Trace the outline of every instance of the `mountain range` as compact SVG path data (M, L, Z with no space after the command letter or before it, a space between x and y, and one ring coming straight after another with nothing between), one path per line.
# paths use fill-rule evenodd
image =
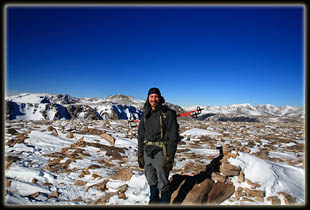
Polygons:
M55 120L64 119L68 120L72 119L87 120L125 119L139 119L143 113L143 106L146 100L140 100L133 97L120 94L103 98L90 98L86 97L82 98L73 97L67 94L30 93L25 93L17 95L5 97L6 105L6 120ZM203 109L197 119L202 120L229 121L247 121L251 122L272 121L282 121L286 122L297 121L304 121L305 111L304 107L286 106L276 106L269 104L255 106L245 103L243 104L236 104L224 106L199 106ZM182 107L176 104L166 103L168 107L179 113L197 109L197 105L193 106ZM188 117L182 119L192 119Z

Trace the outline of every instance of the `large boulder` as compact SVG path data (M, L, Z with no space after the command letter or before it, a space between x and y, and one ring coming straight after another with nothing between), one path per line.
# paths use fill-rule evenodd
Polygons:
M208 198L207 203L210 204L219 204L230 197L235 191L235 188L233 184L226 183L220 182L216 182L218 183L213 184L211 191L208 194Z
M202 180L202 181L197 179L197 176L181 175L176 174L172 177L171 182L171 188L172 192L171 199L171 203L178 204L199 204L204 203L207 201L207 197L206 197L212 186L214 182L210 179Z
M241 168L229 164L225 161L221 161L224 156L222 147L219 147L219 156L213 159L210 164L206 166L205 170L193 176L185 175L181 175L175 174L171 179L171 188L172 192L171 199L171 203L176 204L219 204L230 197L235 191L235 187L231 182L226 184L227 176L239 175Z
M186 196L182 204L200 204L207 203L209 195L209 192L212 191L214 182L210 179L206 179L200 183L195 184L193 187Z
M197 175L193 176L183 175L174 175L171 180L171 186L172 192L171 199L171 203L176 204L186 205L201 204L219 204L230 197L235 191L234 185L229 183L219 182L214 183L213 179L207 178L201 179L201 176Z

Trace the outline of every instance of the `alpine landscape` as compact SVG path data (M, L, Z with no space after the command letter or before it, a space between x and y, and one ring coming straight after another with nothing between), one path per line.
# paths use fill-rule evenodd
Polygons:
M149 188L145 177L137 162L137 137L138 121L142 115L145 101L121 94L103 98L79 98L64 94L26 93L5 97L6 114L5 129L5 204L12 205L147 205L149 198ZM195 117L178 117L180 139L173 169L170 174L172 189L171 205L306 205L305 186L305 111L304 107L284 106L279 107L269 104L253 106L245 103L222 106L200 106L201 112ZM182 107L176 104L165 103L179 114L198 109L197 105Z

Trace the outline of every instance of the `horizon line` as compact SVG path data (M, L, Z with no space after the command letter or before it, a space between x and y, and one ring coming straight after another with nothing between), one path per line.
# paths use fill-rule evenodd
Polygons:
M13 96L17 96L23 94L41 94L60 95L67 95L72 97L81 99L84 98L92 98L101 99L105 99L112 96L122 95L130 97L132 97L137 100L144 101L146 100L144 99L139 99L134 96L121 93L116 94L107 96L103 98L101 97L88 97L86 96L82 97L78 97L71 95L67 93L60 93L42 92L28 92L12 91L10 92L17 92L15 93L7 93L11 91L7 91L5 93L5 98ZM239 105L248 104L255 107L257 106L266 105L271 105L277 107L289 106L301 108L305 108L305 106L286 105L281 105L279 106L269 103L260 104L256 105L252 105L252 104L248 102L238 103L234 103L223 105L200 105L197 103L196 103L193 105L179 105L175 103L171 103L167 101L164 103L167 103L180 106L182 107L197 106L219 106L221 107L226 106Z

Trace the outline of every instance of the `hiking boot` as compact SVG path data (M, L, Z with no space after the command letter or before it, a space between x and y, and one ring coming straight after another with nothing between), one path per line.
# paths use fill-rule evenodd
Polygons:
M163 204L170 204L171 194L170 190L165 190L167 191L161 191L161 196L160 203Z
M157 189L157 185L150 185L150 197L149 204L154 204L159 203L160 199L159 198L159 190Z

